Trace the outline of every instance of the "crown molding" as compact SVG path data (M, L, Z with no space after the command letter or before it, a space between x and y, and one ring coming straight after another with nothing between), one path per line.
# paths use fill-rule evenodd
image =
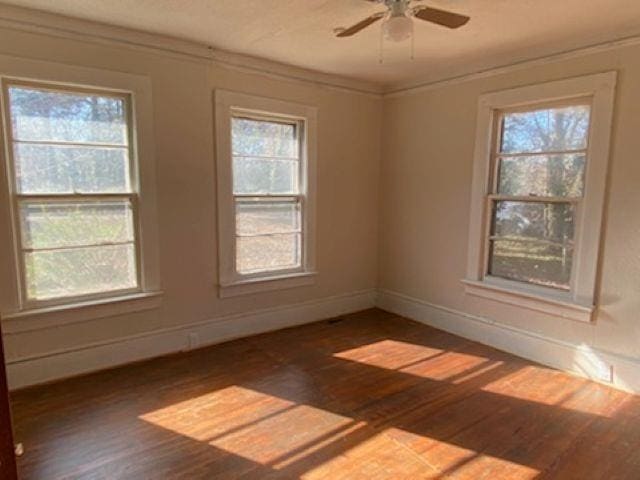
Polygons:
M421 82L409 82L388 85L383 88L383 98L392 98L415 94L461 83L514 72L535 67L595 54L621 48L640 45L640 34L600 43L552 54L493 67L484 70L466 73L433 81Z
M362 81L328 73L324 73L269 60L227 51L196 42L160 34L152 33L31 9L4 4L0 4L0 28L40 34L66 39L79 40L84 42L130 48L166 56L211 63L246 73L258 74L272 78L335 90L361 94L381 98L383 92L382 86L373 82Z
M333 90L360 94L375 98L393 98L441 88L447 86L517 71L539 66L640 44L640 35L636 35L506 64L493 66L486 69L466 72L436 80L417 80L384 85L376 82L355 79L335 74L320 72L275 61L218 49L204 44L160 34L137 30L0 3L0 28L22 31L87 42L129 48L167 56L209 63L244 73L257 74L271 78Z
M383 94L383 88L381 84L354 79L302 68L270 60L212 48L211 56L213 61L227 67L246 73L253 73L280 79L305 83L320 87L326 87L336 90L341 90L353 93L358 93L381 98Z
M43 34L60 38L88 41L93 43L124 46L172 56L180 56L194 59L207 60L211 59L211 47L186 40L90 21L37 10L4 4L0 4L0 27L9 29Z

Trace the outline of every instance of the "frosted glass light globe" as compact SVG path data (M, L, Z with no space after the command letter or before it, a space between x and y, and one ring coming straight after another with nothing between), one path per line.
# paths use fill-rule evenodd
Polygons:
M413 24L412 19L404 15L399 15L395 16L392 16L385 21L382 26L384 37L388 40L395 42L399 42L407 39L411 37L413 30Z

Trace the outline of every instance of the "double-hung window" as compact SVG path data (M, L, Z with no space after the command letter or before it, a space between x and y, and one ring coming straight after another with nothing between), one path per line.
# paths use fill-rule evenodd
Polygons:
M226 92L218 90L216 97L220 246L219 250L221 294L231 295L309 283L313 270L313 231L314 169L315 109L279 101Z
M150 79L144 76L0 56L0 74L2 121L0 180L0 244L6 247L0 260L0 282L7 287L0 290L0 312L7 331L15 332L157 308L161 301L157 223L152 97Z
M140 287L139 249L136 217L138 200L132 163L133 149L131 131L131 116L129 95L16 81L7 81L4 85L7 145L11 172L15 222L23 300L26 305L54 303L75 299L138 291Z
M577 213L581 207L584 191L584 178L590 119L590 106L587 100L578 99L565 105L531 106L521 110L504 110L497 113L497 126L495 134L495 150L492 154L491 193L487 196L490 225L487 229L488 257L487 273L495 277L566 291L570 290L571 282Z
M301 193L301 139L303 125L301 121L266 117L253 116L249 113L237 112L232 118L233 189L236 228L235 235L236 250L235 263L237 274L246 276L277 271L281 273L300 270L303 263L302 230L303 197Z
M615 74L602 74L490 94L482 97L480 103L469 250L469 266L466 284L470 293L567 317L588 320L593 309L609 137Z

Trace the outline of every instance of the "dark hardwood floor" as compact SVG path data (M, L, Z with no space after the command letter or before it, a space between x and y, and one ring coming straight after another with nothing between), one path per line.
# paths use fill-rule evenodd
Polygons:
M154 360L18 392L12 396L17 440L25 444L26 453L18 461L22 479L296 479L578 479L640 479L640 398L556 371L378 310L349 315L340 321L327 321L240 340L184 354Z

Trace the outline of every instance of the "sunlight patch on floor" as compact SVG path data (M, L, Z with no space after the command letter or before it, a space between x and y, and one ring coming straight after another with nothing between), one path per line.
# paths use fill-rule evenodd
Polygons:
M435 358L431 361L425 362L411 366L402 370L402 372L423 378L455 384L463 383L488 372L502 365L502 362L493 361L473 355L457 352L447 352L440 357Z
M278 471L295 474L304 479L330 478L333 472L347 472L354 477L369 478L439 478L439 472L477 454L473 451L399 429L373 430L367 423L304 404L298 404L240 386L231 386L226 388L187 400L141 415L140 419L173 432ZM484 468L504 468L509 462L488 457L474 460L487 463ZM521 475L527 467L509 465ZM470 468L470 464L465 464L464 468Z
M346 449L343 452L328 460L301 476L304 479L316 479L353 478L384 480L407 479L423 479L438 478L439 473L413 452L387 436L383 432L379 432Z
M285 460L296 454L301 454L318 443L344 434L357 424L350 418L331 413L320 409L304 405L299 405L280 414L255 423L249 427L218 438L207 443L216 447L264 465L286 465Z
M262 466L300 478L331 478L332 472L347 472L354 477L371 478L445 478L448 474L460 478L510 478L533 479L540 473L535 468L512 461L521 459L512 452L486 450L492 441L503 437L502 446L517 431L533 431L528 427L523 430L518 426L522 409L527 408L542 420L552 421L557 409L573 409L579 412L568 425L577 425L586 420L582 414L608 415L600 406L611 405L611 389L586 381L579 381L551 369L533 365L519 367L515 370L500 371L505 362L456 351L439 350L394 340L385 340L338 353L333 356L352 366L360 364L376 367L404 379L421 378L442 382L433 385L455 389L469 381L476 393L469 397L465 406L456 404L430 413L406 407L406 414L398 417L395 425L380 431L368 423L368 418L361 420L238 385L231 386L191 398L141 415L142 420ZM378 392L385 387L384 381L377 388ZM460 430L466 418L469 425ZM451 431L450 424L459 425Z
M140 415L140 419L150 423L198 441L207 441L228 434L237 430L243 430L262 420L276 416L296 407L296 403L280 398L238 386L231 386L167 406L157 410Z
M462 377L470 378L471 371L482 367L483 372L486 368L494 368L503 362L492 362L485 357L454 351L449 351L396 340L386 339L377 342L336 353L332 356L342 359L388 370L396 371L427 379L438 380L448 380L452 378L452 382L459 383Z
M299 457L314 451L329 443L349 434L367 424L344 416L306 405L302 405L239 386L232 386L184 401L141 415L140 419L184 436L210 445L258 463L276 468L287 465Z
M540 473L537 469L491 456L482 454L474 454L464 459L451 465L443 470L443 475L450 475L454 478L461 480L494 479L503 479L516 478L519 480L526 480L538 478Z
M355 361L369 365L394 370L398 370L414 363L428 360L442 353L443 350L435 348L423 346L396 340L386 339L380 341L358 347L340 352L333 355L335 357L347 360Z
M481 390L507 397L584 413L597 416L610 417L616 412L611 409L611 397L621 397L622 393L586 379L577 379L559 371L540 366L530 365L498 380L485 385Z
M399 444L403 445L434 470L441 473L438 478L444 478L446 474L455 474L455 478L473 479L484 478L504 478L533 479L540 473L537 469L485 453L480 452L454 444L449 440L442 440L425 435L420 435L401 428L392 427L383 432ZM485 471L489 473L485 477Z

